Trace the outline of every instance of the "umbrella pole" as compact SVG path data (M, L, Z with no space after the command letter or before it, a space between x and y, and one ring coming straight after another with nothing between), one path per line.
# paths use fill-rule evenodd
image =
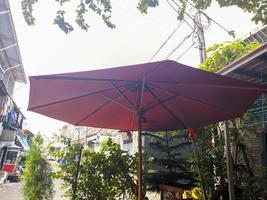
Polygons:
M138 200L142 200L142 118L141 114L138 118L139 122L138 120L138 127L139 125L138 130Z
M228 121L225 121L224 134L225 138L226 154L227 170L228 188L229 196L229 200L235 200L234 188L233 175L233 170L231 154L230 140L229 135L229 126Z
M197 168L200 181L201 190L203 194L204 200L208 200L204 184L202 174L200 170L200 159L197 148L195 143L194 138L191 138L192 143L193 147L193 151L195 155L196 159Z

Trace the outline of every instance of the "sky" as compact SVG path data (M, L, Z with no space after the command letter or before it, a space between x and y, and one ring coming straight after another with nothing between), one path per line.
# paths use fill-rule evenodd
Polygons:
M160 0L160 6L156 8L150 9L147 15L142 15L136 8L138 0L112 0L113 6L112 21L116 26L115 30L107 28L98 16L90 12L87 18L90 27L87 32L81 30L73 23L75 31L67 35L52 23L59 5L53 0L39 0L34 9L34 15L37 23L33 26L28 26L24 20L20 6L20 1L16 0L10 0L11 11L14 22L23 63L25 70L27 76L89 70L98 69L140 63L149 62L154 54L180 22L176 20L176 14L166 2L167 1ZM206 12L209 16L229 30L234 30L237 38L243 38L259 26L250 21L252 16L235 7L225 8L220 8L215 4L210 8ZM65 123L28 111L27 110L29 91L29 84L24 85L18 84L15 89L14 96L15 101L27 118L27 128L35 133L40 132L48 135L60 129ZM168 56L187 35L191 33L191 29L186 23L182 23L175 33L160 52L152 61L170 59L175 60L194 42L193 38L188 39L182 46L169 57ZM225 41L234 40L227 32L213 23L205 30L206 46ZM196 45L177 61L186 64L195 67L199 64L199 53ZM72 22L75 15L75 7L71 0L64 7L67 12L67 19Z

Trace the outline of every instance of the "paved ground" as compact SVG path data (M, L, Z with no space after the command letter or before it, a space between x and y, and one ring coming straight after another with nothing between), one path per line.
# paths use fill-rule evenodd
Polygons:
M0 199L3 200L21 200L23 199L21 193L21 183L7 183L2 185L1 184L0 193Z
M22 184L20 183L7 183L0 186L0 199L3 200L23 200L23 197L21 189L22 189ZM61 181L57 180L55 182L55 187L56 193L54 199L55 200L67 200L67 198L64 198L62 197L63 191L62 192L59 188L61 183Z

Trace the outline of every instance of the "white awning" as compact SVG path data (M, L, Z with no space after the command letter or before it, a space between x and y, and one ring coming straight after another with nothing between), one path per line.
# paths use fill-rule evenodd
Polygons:
M18 135L16 135L17 138L20 144L21 144L24 151L29 151L30 147L26 138L26 137Z
M3 66L1 67L5 70L4 71L10 70L14 76L16 81L24 83L28 82L27 81L23 66L20 52L16 34L14 25L10 9L9 2L6 0L3 1L0 1L0 28L1 26L0 33L0 45L1 55L6 57L8 66Z

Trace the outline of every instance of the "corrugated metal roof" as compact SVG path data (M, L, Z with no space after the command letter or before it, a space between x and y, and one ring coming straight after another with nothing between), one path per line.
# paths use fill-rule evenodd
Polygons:
M262 26L264 27L259 28L256 30L252 32L250 32L248 36L246 36L248 37L244 39L244 43L247 44L249 44L251 42L256 41L260 43L264 43L267 42L267 26Z
M2 49L0 53L2 59L4 63L4 66L2 62L2 68L7 71L10 67L10 70L14 76L16 81L26 83L27 81L23 66L19 48L15 30L9 4L7 0L0 0L0 49Z

